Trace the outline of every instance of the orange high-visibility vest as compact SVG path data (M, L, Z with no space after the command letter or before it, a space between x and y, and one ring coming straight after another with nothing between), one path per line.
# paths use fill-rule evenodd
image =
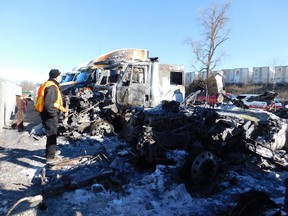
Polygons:
M62 112L66 112L66 110L63 106L62 96L58 86L53 82L52 81L48 81L40 85L40 86L38 90L36 101L35 109L40 112L42 112L44 107L44 94L46 87L55 86L57 90L57 99L54 104L54 107L62 111Z

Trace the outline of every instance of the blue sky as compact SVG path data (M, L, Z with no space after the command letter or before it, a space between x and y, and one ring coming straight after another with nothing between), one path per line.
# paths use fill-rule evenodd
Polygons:
M50 69L58 67L63 73L71 70L78 65L110 51L123 48L132 48L147 49L151 57L159 56L159 63L183 64L186 71L192 71L191 65L193 58L191 47L184 43L185 38L201 39L200 28L196 18L201 8L207 8L214 0L148 0L144 1L128 0L107 0L103 1L93 0L51 0L47 1L31 0L10 0L8 1L0 1L0 24L1 28L0 41L0 77L13 81L30 80L34 82L41 82L46 80ZM228 16L231 20L227 26L231 31L229 38L220 48L226 55L216 69L284 65L288 65L287 56L288 47L287 42L288 30L287 26L288 16L288 0L232 0Z

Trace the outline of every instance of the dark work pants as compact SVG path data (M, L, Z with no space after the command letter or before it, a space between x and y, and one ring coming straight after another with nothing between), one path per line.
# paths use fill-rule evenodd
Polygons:
M47 136L46 145L46 149L45 154L46 152L46 158L53 158L55 155L57 140L57 130L58 120L58 116L53 117L49 118L45 117L46 116L41 115L42 122L46 131L46 138Z

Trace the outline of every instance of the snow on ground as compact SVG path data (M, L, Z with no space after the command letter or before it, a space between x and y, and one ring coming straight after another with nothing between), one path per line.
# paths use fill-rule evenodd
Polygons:
M220 171L221 178L216 178L215 183L209 190L203 187L203 191L199 190L189 190L178 174L179 164L173 166L169 165L157 165L155 170L149 170L141 171L133 166L133 164L125 162L121 163L125 157L129 154L129 147L123 142L116 137L110 137L101 142L94 140L86 139L75 141L68 141L61 138L59 147L64 155L78 156L85 152L88 154L104 148L108 155L115 152L115 146L122 146L116 154L118 155L117 160L112 162L115 168L119 167L120 173L125 175L126 181L122 186L121 190L106 188L100 184L96 184L69 192L66 192L58 196L48 198L45 202L47 209L43 210L37 209L32 209L25 205L19 208L20 210L15 209L15 215L128 215L229 215L236 206L237 202L236 198L241 194L252 190L257 190L269 193L271 199L276 202L279 206L278 210L283 208L285 193L284 181L287 177L287 172L274 169L261 169L252 163L248 163L242 167L230 167L225 172ZM34 173L36 179L43 165L34 168L30 168L23 166L20 171L18 166L14 175L19 177L23 177L31 181L31 177ZM2 200L0 208L1 214L5 213L12 203ZM18 197L23 197L27 195L29 190L33 190L34 184L32 184ZM39 144L37 140L33 140L34 144L44 149L43 143ZM0 193L3 198L8 197L5 193L9 193L9 189ZM183 155L183 151L178 151L170 154ZM1 185L5 186L5 182L1 178ZM31 162L28 156L27 164ZM18 185L22 180L18 178ZM13 184L17 183L14 177ZM31 137L25 137L31 141ZM22 187L20 190L24 191Z
M29 216L34 215L40 216L87 215L137 215L141 216L200 215L208 216L213 215L237 215L234 211L238 203L238 199L243 193L255 190L265 192L278 205L274 210L266 211L266 215L272 215L276 212L282 211L277 215L286 215L283 208L285 193L284 181L288 176L287 171L276 166L263 159L250 155L244 163L224 164L220 165L215 179L210 185L199 187L189 184L180 177L179 172L181 161L185 156L185 151L169 151L169 156L180 162L175 165L157 165L155 169L140 170L131 160L126 159L131 157L131 150L128 144L113 136L100 139L84 138L73 140L63 137L59 137L59 144L58 148L62 151L62 155L69 158L74 158L85 155L92 155L100 151L105 153L111 160L111 165L117 174L112 179L120 184L115 187L101 182L97 182L88 186L45 199L40 208L32 208L26 203L19 204L13 211L11 215ZM15 202L24 197L37 195L42 192L39 177L42 169L45 165L44 151L45 147L45 137L35 139L26 132L20 133L14 130L3 130L0 137L0 215L4 215Z
M279 170L261 170L252 164L247 165L247 167L235 167L224 172L226 177L219 179L216 178L217 183L208 190L204 187L203 191L199 190L189 191L185 184L178 175L178 166L157 165L155 170L145 171L138 171L132 164L126 163L124 167L121 163L121 173L126 175L128 180L128 184L124 184L122 190L111 190L98 185L89 187L84 189L78 189L72 192L66 192L61 196L56 199L63 201L76 212L83 215L187 215L230 215L237 204L237 198L240 194L254 190L267 192L272 200L278 204L278 210L282 209L284 201L285 191L283 180L287 178L287 173ZM109 149L118 142L116 138L106 139L102 144ZM85 145L85 141L81 143L82 147ZM60 215L57 210L54 215ZM123 156L123 149L119 155ZM48 207L50 202L48 199L47 203ZM58 211L63 213L63 209ZM181 155L181 150L178 154ZM96 190L92 189L95 186Z

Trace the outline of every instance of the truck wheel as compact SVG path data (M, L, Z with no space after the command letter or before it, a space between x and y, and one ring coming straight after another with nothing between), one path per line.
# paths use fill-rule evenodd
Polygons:
M217 162L215 157L213 153L209 151L204 151L196 156L193 161L190 168L190 175L191 179L195 184L200 185L207 184L213 181L214 178L217 172Z
M112 125L109 123L105 121L98 121L94 123L93 124L91 127L90 132L92 136L104 136L105 134L109 134L114 133L114 129L113 125Z

